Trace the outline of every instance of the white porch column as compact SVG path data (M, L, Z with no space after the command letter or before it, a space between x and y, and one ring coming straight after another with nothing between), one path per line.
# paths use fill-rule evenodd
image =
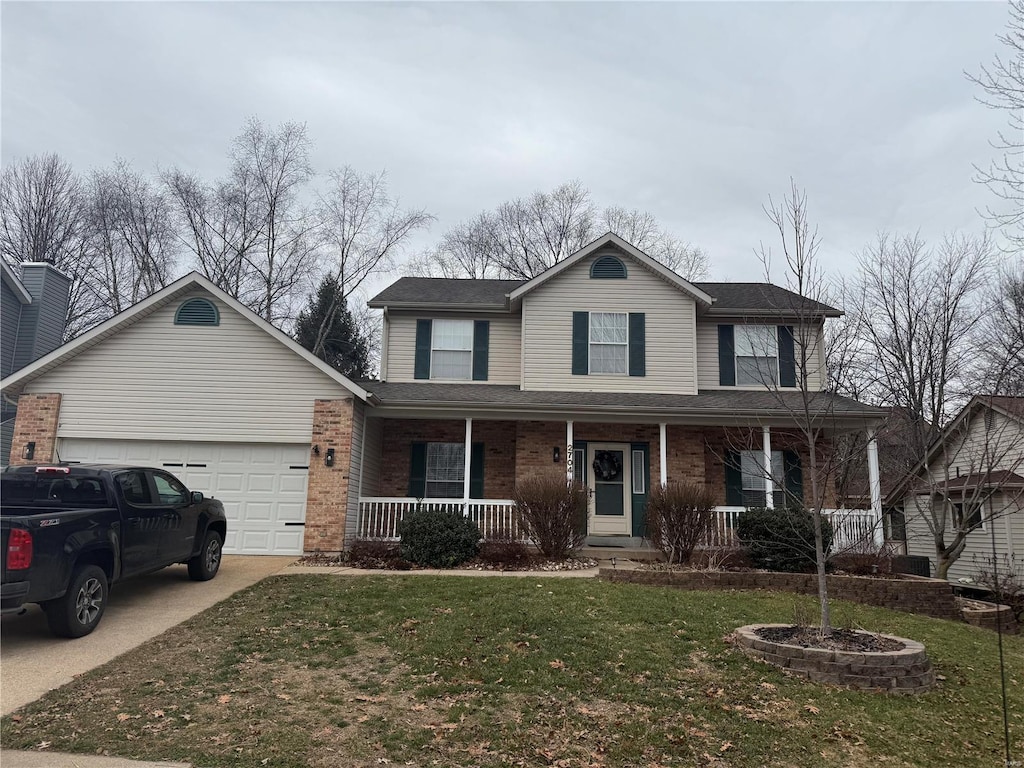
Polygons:
M472 418L468 416L465 420L466 424L465 433L464 464L464 491L463 495L464 503L464 515L469 516L469 510L471 470L472 436Z
M568 484L572 483L574 479L574 464L575 460L574 441L574 425L572 420L566 421L566 479Z
M663 489L667 484L667 423L659 423L660 474L660 484Z
M875 428L867 428L867 449L869 484L871 507L874 519L873 537L875 545L881 548L884 544L884 530L882 518L882 504L877 442Z
M763 465L765 473L764 482L764 488L766 496L765 504L768 509L774 508L774 485L772 475L772 459L771 434L769 426L763 426Z

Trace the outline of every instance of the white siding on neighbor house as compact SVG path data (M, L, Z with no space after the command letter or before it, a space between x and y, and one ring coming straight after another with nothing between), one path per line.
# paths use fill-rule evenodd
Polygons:
M629 258L614 252L626 265L627 279L590 279L591 262L603 255L603 251L581 261L523 297L523 388L529 390L612 391L695 394L697 390L695 335L695 300ZM645 377L606 374L572 375L572 328L574 311L607 312L643 312L645 316Z
M30 383L24 390L29 393L58 393L62 395L58 436L147 440L151 439L226 442L310 443L314 399L354 398L350 391L205 291L199 290L158 310ZM220 312L220 326L174 325L175 310L192 295L211 299Z
M386 358L382 369L386 374L386 380L392 382L416 382L414 375L416 324L418 319L490 320L489 336L488 381L474 383L505 384L520 384L520 319L518 315L496 314L480 314L441 312L417 313L389 310L385 329L387 336L383 349Z
M994 526L996 555L1000 568L1004 567L1005 559L1013 555L1019 564L1024 556L1024 498L1014 498L1006 494L996 494L984 507L984 515L986 522L983 529L978 529L968 534L964 551L949 570L948 576L950 580L975 578L980 567L989 565L992 557L992 530L989 526ZM926 494L907 497L905 506L907 537L907 555L927 556L931 562L933 576L937 562L933 537L925 516L929 514L929 498ZM943 537L947 546L953 541L951 533ZM947 530L952 531L952 522L947 523ZM990 519L994 513L996 519Z
M752 322L742 318L699 319L696 326L698 382L700 390L715 389L735 389L764 390L761 386L731 387L722 387L719 382L718 325L725 324L740 326ZM807 338L811 339L811 346L807 357L808 375L808 389L812 391L822 390L825 370L823 334L823 327L805 326L807 331L801 331L797 323L778 323L794 326L795 341L800 344L802 339ZM796 359L799 372L801 356L798 348Z

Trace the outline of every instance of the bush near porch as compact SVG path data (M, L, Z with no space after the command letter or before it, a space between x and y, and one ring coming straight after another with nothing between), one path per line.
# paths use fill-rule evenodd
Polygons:
M584 543L587 529L587 489L580 483L567 483L564 475L552 473L522 479L516 485L513 496L521 529L546 557L560 560L566 558Z

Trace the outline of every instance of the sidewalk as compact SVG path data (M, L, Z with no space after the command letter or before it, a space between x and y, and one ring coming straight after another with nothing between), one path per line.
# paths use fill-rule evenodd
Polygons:
M0 750L0 764L5 768L192 768L191 763L135 761L122 758L91 755L56 753L45 751L22 751Z

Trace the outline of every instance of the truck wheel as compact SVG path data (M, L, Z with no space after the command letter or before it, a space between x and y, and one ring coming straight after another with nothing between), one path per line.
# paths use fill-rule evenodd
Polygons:
M214 578L220 567L222 552L222 537L217 531L208 530L199 553L187 562L189 578L196 581L205 581Z
M97 565L85 565L74 571L66 593L63 597L48 602L43 606L51 631L59 637L77 638L91 633L98 624L104 612L108 594L108 582L105 572Z

